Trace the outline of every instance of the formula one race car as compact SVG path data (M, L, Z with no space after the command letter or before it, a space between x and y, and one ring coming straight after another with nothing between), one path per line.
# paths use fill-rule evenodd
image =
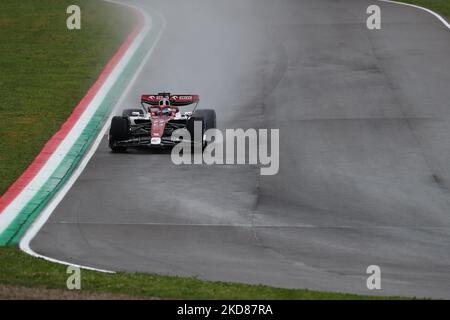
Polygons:
M172 132L178 129L185 129L189 132L192 143L201 143L203 148L206 144L204 132L209 129L216 128L216 114L214 110L208 109L197 110L199 99L199 95L173 95L164 92L153 95L149 94L141 96L141 109L125 109L121 116L113 116L109 133L109 145L113 152L124 152L128 148L155 147L171 147L180 142L180 139L173 139ZM196 104L191 112L180 112L179 107L187 106ZM201 129L201 134L194 134L194 126ZM198 142L193 137L200 137Z

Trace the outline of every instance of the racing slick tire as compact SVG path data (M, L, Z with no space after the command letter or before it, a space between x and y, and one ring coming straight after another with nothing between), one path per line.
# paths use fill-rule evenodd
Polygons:
M135 112L139 112L141 116L142 114L143 116L143 110L141 109L124 109L122 113L123 118L124 117L128 117L132 116L132 113Z
M202 151L205 146L203 139L204 134L205 130L205 120L203 117L199 116L194 116L190 117L187 123L187 129L190 135L192 144L191 143L192 151L193 152L195 151L194 147L197 143L202 145ZM194 128L195 122L201 122L201 132L200 139L198 139L197 135L199 134L195 135Z
M200 110L196 110L194 114L193 113L193 117L200 117L204 119L205 131L209 129L216 128L216 114L215 110L211 109L202 109Z
M128 139L129 133L128 134L129 126L128 120L126 117L116 116L112 118L110 130L109 135L109 146L113 152L125 152L127 148L124 146L116 146L116 142L119 141Z
M204 149L208 143L210 141L203 141L203 137L205 132L209 129L215 129L216 127L216 114L215 110L211 109L203 109L199 110L196 110L192 117L190 118L202 119L203 123L202 129L202 148ZM190 130L191 136L192 138L192 134ZM188 129L189 131L189 127L188 125Z

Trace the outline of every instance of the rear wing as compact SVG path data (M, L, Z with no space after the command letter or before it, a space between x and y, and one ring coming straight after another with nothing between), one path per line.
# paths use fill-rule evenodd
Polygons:
M158 105L160 100L164 98L169 98L170 102L172 106L185 106L200 102L199 101L199 95L192 95L184 94L180 95L160 94L150 95L152 94L148 94L146 95L142 95L141 98L141 103L144 103L152 105Z

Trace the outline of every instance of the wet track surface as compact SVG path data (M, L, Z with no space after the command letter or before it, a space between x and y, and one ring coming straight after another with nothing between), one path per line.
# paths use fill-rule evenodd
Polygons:
M104 269L138 271L194 276L205 279L259 283L278 286L389 295L408 295L450 298L450 32L433 16L417 9L378 2L382 9L382 30L370 31L365 27L367 1L296 1L292 0L270 1L189 1L130 1L146 10L155 9L167 19L167 26L156 48L121 107L128 108L138 105L140 94L163 91L201 94L201 106L216 109L219 128L280 128L280 172L274 176L260 176L258 166L227 165L207 166L174 166L167 152L131 151L125 154L111 154L105 138L83 173L31 244L36 252L63 260ZM366 289L366 267L379 264L382 272L382 291L374 292Z

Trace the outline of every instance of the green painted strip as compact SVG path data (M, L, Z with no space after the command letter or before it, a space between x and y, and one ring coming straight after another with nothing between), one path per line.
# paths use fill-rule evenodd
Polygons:
M54 171L44 185L19 213L11 223L0 235L0 245L10 245L17 244L28 228L55 194L59 191L69 178L103 126L114 106L116 104L127 84L134 74L150 48L156 39L161 29L162 23L159 17L152 15L152 27L150 31L146 36L140 46L134 54L130 61L114 84L85 128L73 146L66 155L61 163Z

